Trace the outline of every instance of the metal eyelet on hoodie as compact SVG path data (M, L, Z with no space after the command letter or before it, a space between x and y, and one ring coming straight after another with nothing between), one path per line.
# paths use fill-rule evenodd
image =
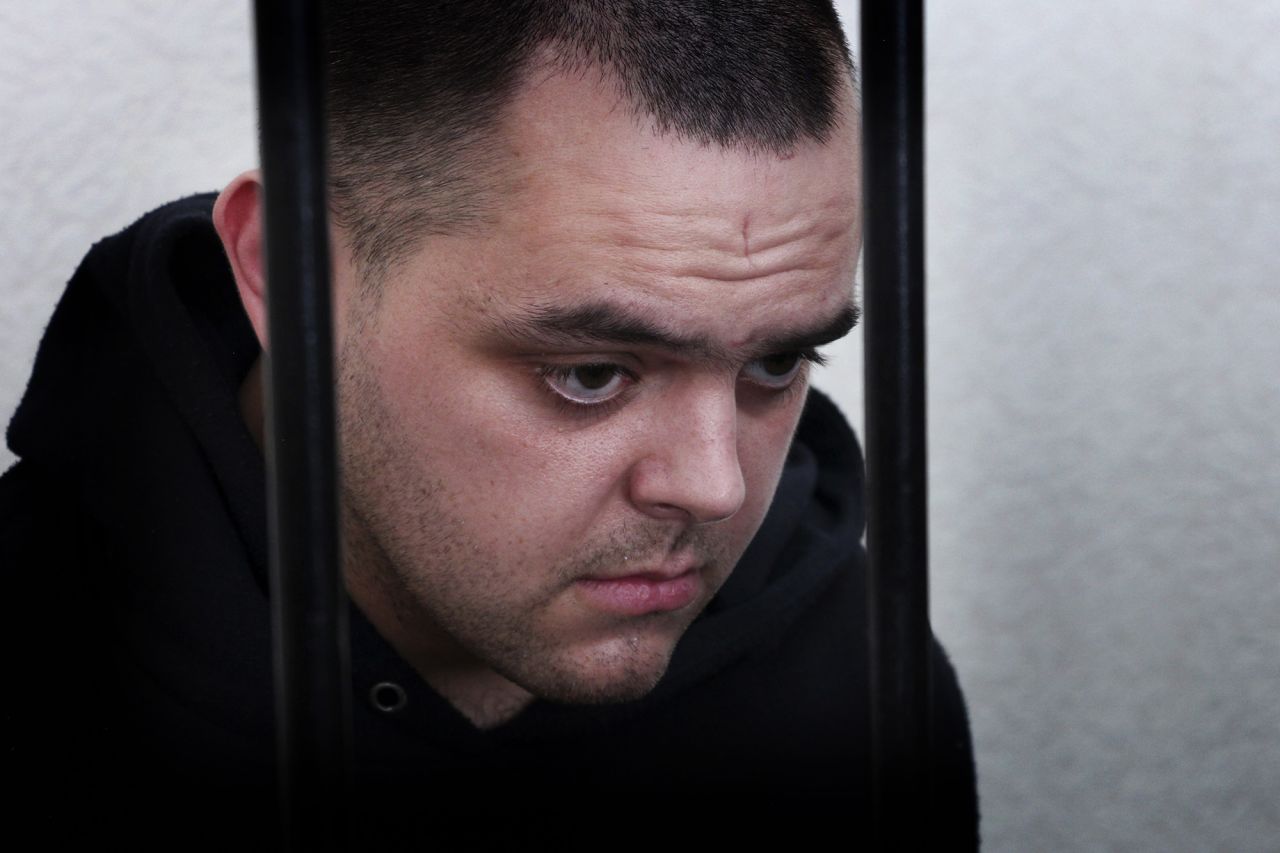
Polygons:
M376 684L369 690L369 700L374 709L389 714L395 713L401 710L407 705L408 699L405 690L396 683L384 681Z

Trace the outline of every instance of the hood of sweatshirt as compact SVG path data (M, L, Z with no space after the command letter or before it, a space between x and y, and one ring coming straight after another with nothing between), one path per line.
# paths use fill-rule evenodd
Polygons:
M8 429L8 443L23 464L45 472L73 495L105 542L95 580L114 612L128 654L136 658L140 678L153 685L157 703L183 707L221 728L254 738L271 729L265 465L237 409L238 386L259 353L210 218L212 194L172 202L94 246L71 280L42 340L30 385ZM625 716L693 688L754 649L775 643L859 557L863 522L861 453L851 431L830 400L812 390L773 503L758 533L724 587L679 643L667 674L650 697L612 712ZM410 702L394 722L402 736L444 738L454 748L471 749L482 740L544 736L582 723L583 711L540 701L507 725L481 734L419 680L355 608L351 611L353 682L357 744L388 717L368 706L369 692L384 681L403 685Z

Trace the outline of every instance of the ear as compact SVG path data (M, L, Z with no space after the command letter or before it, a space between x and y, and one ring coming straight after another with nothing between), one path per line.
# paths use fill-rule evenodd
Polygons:
M228 258L243 306L261 345L265 349L267 345L266 304L266 282L261 203L262 199L262 179L260 170L252 170L239 175L219 194L213 209L213 223Z

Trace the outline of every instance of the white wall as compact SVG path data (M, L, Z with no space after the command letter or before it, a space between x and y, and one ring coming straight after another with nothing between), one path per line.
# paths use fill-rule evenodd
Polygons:
M256 162L255 99L248 3L213 0L0 0L0 247L0 420L6 425L28 378L38 340L67 279L93 242L130 224L141 214L180 195L216 189ZM0 448L0 471L14 461L7 447Z
M969 0L929 4L929 223L933 604L936 628L953 654L968 694L977 745L987 850L1266 850L1280 844L1280 289L1280 5L1262 0L1077 0ZM21 392L41 329L66 279L89 244L171 197L219 186L254 160L252 75L247 2L140 0L0 0L0 216L5 262L0 269L0 412L6 420ZM824 378L851 412L861 403L856 337Z
M929 220L932 497L935 623L954 653L971 699L990 848L1005 850L1280 850L1280 282L1280 5L1264 0L1076 0L969 0L929 4Z

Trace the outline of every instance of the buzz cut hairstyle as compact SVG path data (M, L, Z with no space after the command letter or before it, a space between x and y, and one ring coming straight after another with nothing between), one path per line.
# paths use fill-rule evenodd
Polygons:
M489 221L499 204L501 160L494 136L506 107L535 58L546 56L567 70L598 68L618 86L624 102L661 132L709 145L785 154L802 140L826 141L840 122L840 87L857 82L844 32L830 0L327 0L325 9L330 206L335 219L348 233L353 255L367 286L427 237L461 232Z

